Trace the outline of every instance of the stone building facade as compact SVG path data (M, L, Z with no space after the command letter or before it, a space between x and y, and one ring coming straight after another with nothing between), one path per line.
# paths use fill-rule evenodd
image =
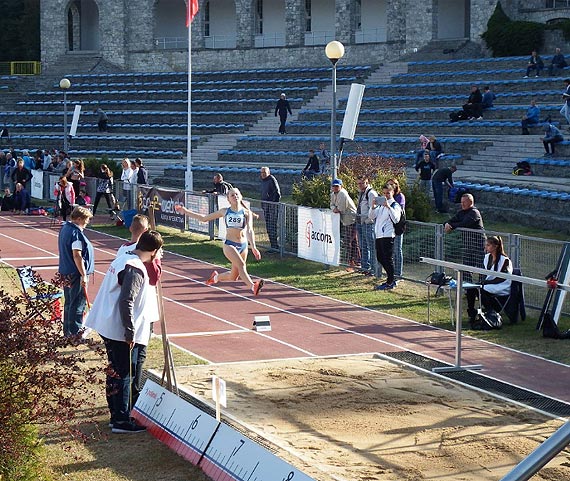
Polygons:
M419 49L434 40L470 40L478 43L498 0L199 0L199 12L191 26L192 58L193 68L200 70L215 70L233 68L315 66L329 65L324 53L324 45L333 39L341 41L346 47L345 64L376 64L397 59ZM132 71L185 71L188 63L188 30L185 25L186 0L41 0L41 54L44 67L48 70L70 60L88 57L101 58L119 68ZM503 5L511 17L545 21L556 18L557 12L543 6L556 0L503 0Z

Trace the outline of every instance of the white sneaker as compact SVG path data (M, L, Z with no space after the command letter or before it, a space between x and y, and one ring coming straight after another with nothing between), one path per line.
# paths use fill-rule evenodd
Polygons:
M535 78L538 78L539 76L540 75L535 75Z
M481 116L476 119L478 120L483 120L483 117Z
M522 78L526 78L525 79L530 77L527 76L529 75L526 75Z

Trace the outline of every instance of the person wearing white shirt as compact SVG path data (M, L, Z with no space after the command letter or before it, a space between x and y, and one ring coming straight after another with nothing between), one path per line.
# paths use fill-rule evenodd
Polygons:
M374 288L377 290L390 290L396 287L394 262L393 257L395 232L394 225L400 221L401 213L401 206L394 199L394 187L390 184L384 184L382 191L383 195L374 199L370 208L369 217L375 220L376 253L378 262L382 265L387 275L387 281Z
M126 158L122 160L122 169L121 180L123 183L123 192L125 197L127 201L127 208L130 209L132 208L132 197L133 171L131 168L131 164L130 159Z

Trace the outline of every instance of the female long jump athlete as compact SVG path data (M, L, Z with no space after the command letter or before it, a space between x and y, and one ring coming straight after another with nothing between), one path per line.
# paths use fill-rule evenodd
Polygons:
M236 188L232 188L228 192L227 197L231 207L221 209L208 215L202 215L194 212L180 205L175 207L177 213L184 213L194 219L205 223L222 217L226 227L226 239L223 246L223 253L233 266L230 271L219 274L215 270L206 282L207 286L223 281L236 281L240 278L254 294L258 295L264 284L264 279L253 282L247 271L246 263L248 251L248 241L255 259L259 260L261 255L255 244L255 238L253 228L253 213L243 205L241 192Z

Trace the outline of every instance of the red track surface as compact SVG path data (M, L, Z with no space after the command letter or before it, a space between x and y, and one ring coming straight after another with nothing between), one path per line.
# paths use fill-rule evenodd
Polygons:
M163 261L163 289L168 332L172 342L211 362L226 362L401 351L410 351L451 364L455 364L455 334L450 332L360 307L268 281L259 297L255 297L239 283L227 283L209 287L204 284L212 269L212 265L167 252ZM465 336L463 340L462 364L484 364L483 374L570 403L570 367ZM57 228L49 228L49 219L3 215L0 219L0 259L13 266L30 265L39 269L44 279L50 279L57 268ZM88 289L93 300L103 276L117 249L124 241L91 230L87 235L95 246L96 274ZM251 331L254 315L270 315L272 329L269 333Z

